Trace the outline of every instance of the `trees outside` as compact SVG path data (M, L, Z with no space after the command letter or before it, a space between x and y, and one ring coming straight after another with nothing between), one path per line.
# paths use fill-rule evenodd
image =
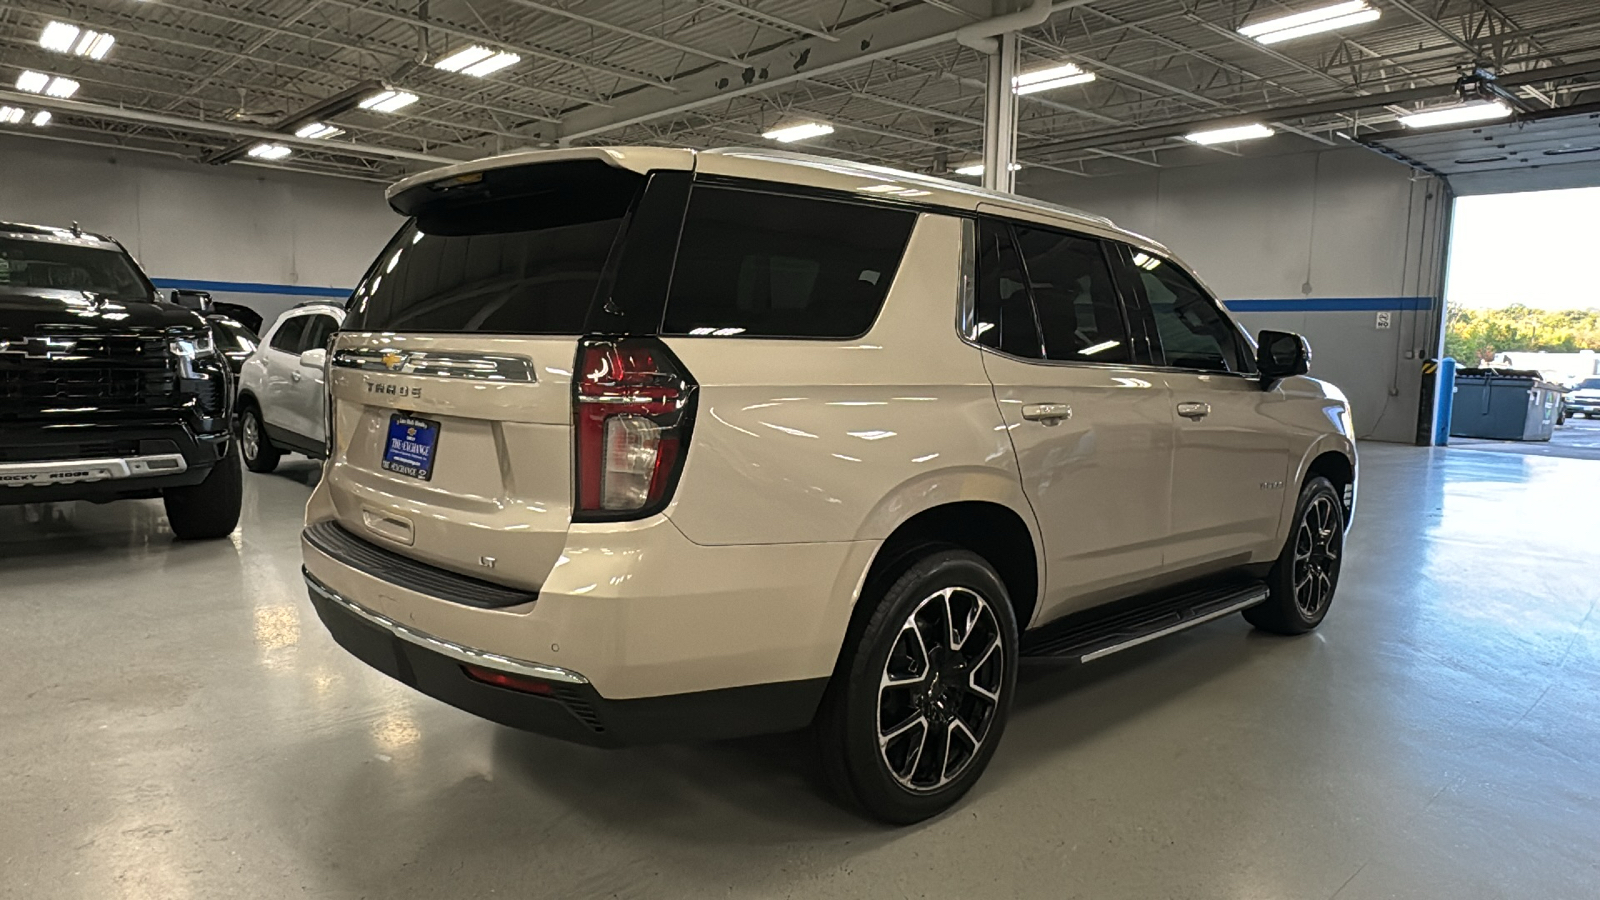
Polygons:
M1587 349L1600 350L1600 309L1542 310L1518 304L1500 308L1467 308L1452 304L1447 311L1445 353L1463 365L1474 365L1494 359L1497 354L1524 351L1570 352Z

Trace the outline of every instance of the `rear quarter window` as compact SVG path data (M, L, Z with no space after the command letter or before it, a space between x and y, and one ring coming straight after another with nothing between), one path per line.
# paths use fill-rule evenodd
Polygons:
M691 194L662 328L665 335L851 339L866 334L879 313L914 226L917 213L905 209L822 198L785 195L744 188L697 185Z

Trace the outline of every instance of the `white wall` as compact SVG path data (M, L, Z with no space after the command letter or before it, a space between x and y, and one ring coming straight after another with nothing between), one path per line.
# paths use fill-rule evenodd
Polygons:
M38 139L0 136L0 219L58 226L77 221L87 230L110 234L123 242L154 279L252 284L247 290L212 290L215 299L247 303L270 318L293 304L316 296L305 289L350 289L403 220L385 205L382 186L350 180L292 174L254 166L209 166L149 153L109 150Z
M1212 290L1231 305L1247 327L1298 331L1311 340L1314 375L1336 383L1351 399L1359 436L1409 443L1415 435L1421 360L1436 347L1443 245L1449 202L1441 183L1363 148L1336 148L1249 158L1225 158L1208 164L1153 169L1125 176L1086 178L1027 171L1018 191L1110 217L1119 225L1160 241L1197 269ZM1390 328L1376 328L1378 311L1390 312Z

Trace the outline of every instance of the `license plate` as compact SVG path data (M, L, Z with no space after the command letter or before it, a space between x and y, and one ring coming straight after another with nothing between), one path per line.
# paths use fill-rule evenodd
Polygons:
M381 464L384 469L403 475L424 480L431 480L440 426L434 421L397 414L393 414L391 420Z

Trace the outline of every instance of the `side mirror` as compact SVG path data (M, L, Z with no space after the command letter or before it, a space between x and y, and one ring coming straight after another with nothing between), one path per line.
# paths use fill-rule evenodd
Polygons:
M169 299L171 303L196 311L204 311L209 310L212 304L212 299L210 293L203 291L176 289L170 292Z
M310 368L321 369L325 367L327 355L327 350L323 348L312 348L301 353L299 357L299 365Z
M1258 342L1257 365L1262 377L1263 387L1268 389L1284 378L1307 374L1310 366L1311 351L1305 338L1295 333L1271 331L1259 332Z

